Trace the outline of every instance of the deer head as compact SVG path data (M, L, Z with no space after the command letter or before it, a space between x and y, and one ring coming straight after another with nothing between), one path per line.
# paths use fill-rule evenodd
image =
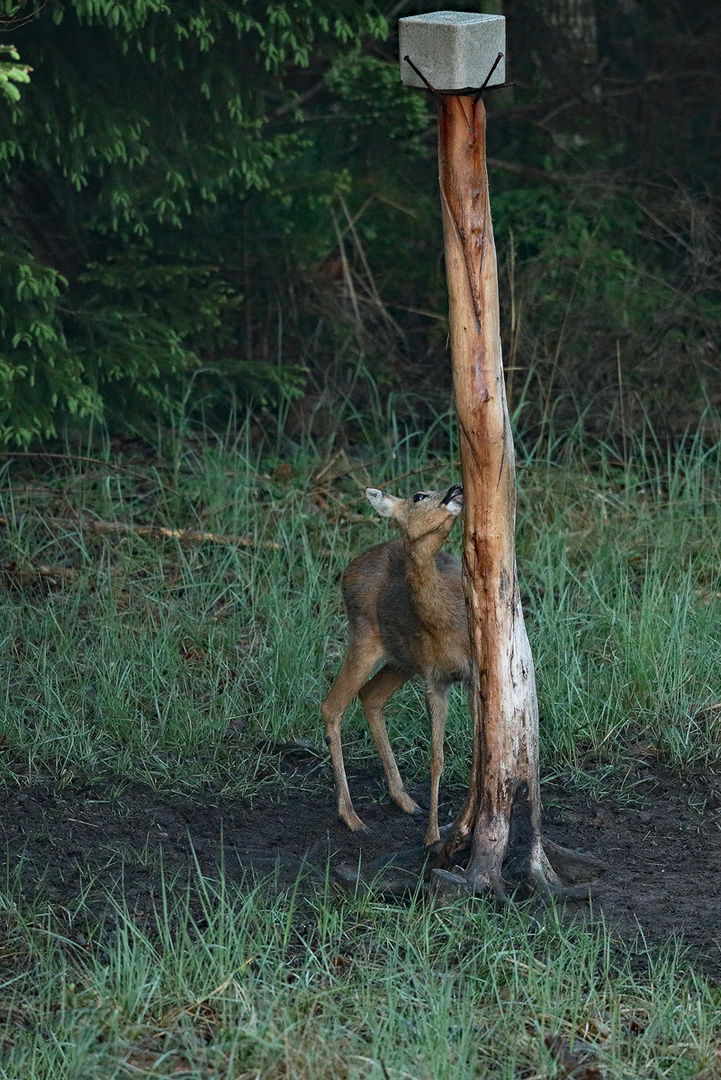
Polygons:
M426 537L436 537L440 542L438 546L440 548L450 532L455 520L463 510L463 489L458 485L454 485L449 488L431 492L419 491L408 499L398 498L373 488L367 488L365 494L372 506L380 516L392 518L397 522L405 538L413 544Z

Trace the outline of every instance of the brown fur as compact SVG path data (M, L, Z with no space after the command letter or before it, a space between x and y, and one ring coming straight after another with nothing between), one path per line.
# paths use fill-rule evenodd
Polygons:
M426 843L438 840L438 791L443 762L443 743L449 686L459 681L469 684L471 666L470 647L459 561L442 549L462 505L462 490L457 486L410 499L396 499L375 489L366 489L369 500L381 515L395 518L404 539L377 544L356 558L343 574L342 588L349 624L349 642L343 666L321 709L336 776L340 816L353 831L365 827L353 808L344 767L340 736L341 721L353 697L358 693L381 758L392 797L406 813L419 812L419 808L405 790L388 739L382 710L392 694L410 678L418 675L423 680L432 736L430 815ZM370 679L373 669L382 661L384 666Z

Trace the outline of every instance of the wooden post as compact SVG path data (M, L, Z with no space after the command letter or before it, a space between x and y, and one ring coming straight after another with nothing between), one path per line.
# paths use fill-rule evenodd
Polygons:
M498 16L442 12L399 20L402 81L434 90L439 100L439 171L449 303L450 336L465 499L463 577L474 671L469 703L473 721L473 755L469 792L464 807L438 851L435 885L440 889L463 888L505 896L502 868L512 880L529 882L546 893L558 889L558 879L545 854L541 836L538 713L533 660L522 614L515 557L515 463L502 364L496 255L491 219L485 152L486 113L480 88L491 71L490 85L502 84L506 74L497 54L505 52L505 20ZM470 856L463 872L447 872L470 841Z
M501 868L504 859L513 859L513 876L558 883L543 854L540 833L538 714L533 660L521 609L515 553L515 458L506 398L501 348L496 254L492 228L485 154L486 115L482 96L444 95L439 101L439 174L444 231L452 359L466 509L464 528L463 575L474 668L474 690L469 697L474 727L472 775L468 799L443 852L448 862L472 831L472 849L464 882L475 891L491 890L503 895Z

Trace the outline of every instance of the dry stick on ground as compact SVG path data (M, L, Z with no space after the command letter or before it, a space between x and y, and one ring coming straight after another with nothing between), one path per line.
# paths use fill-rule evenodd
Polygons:
M0 575L11 582L23 582L34 581L38 578L58 582L74 583L77 579L79 571L66 567L51 567L41 564L27 568L21 568L14 564L0 565Z
M461 887L505 897L502 865L515 880L532 884L545 894L563 891L541 842L538 713L533 660L521 608L515 553L515 458L506 398L501 351L496 257L491 221L485 155L485 107L480 95L441 95L439 99L439 165L454 376L466 510L464 533L463 576L472 645L475 693L471 694L474 736L470 787L466 803L438 850L433 882L441 891ZM471 854L465 870L448 873L447 869L471 840Z
M83 528L100 535L130 534L158 539L176 539L183 542L201 543L208 542L248 548L260 548L270 550L280 550L280 543L271 540L257 541L248 537L238 537L226 536L214 533L154 526L133 525L122 521L108 522L95 519L50 519L42 518L43 523L63 528ZM0 526L10 526L14 521L6 517L0 517Z
M175 529L159 526L135 526L121 521L107 522L96 520L90 520L82 523L92 531L102 535L130 533L143 537L147 537L159 539L176 539L180 541L198 543L207 542L239 546L244 548L251 547L263 547L277 551L281 546L275 541L256 541L246 537L231 537L213 533L181 529Z

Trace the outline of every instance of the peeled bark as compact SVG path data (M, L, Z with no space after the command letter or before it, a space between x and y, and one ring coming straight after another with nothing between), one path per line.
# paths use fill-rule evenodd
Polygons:
M447 95L440 98L439 165L455 395L457 405L465 503L463 578L474 666L473 689L469 696L474 731L472 771L468 798L441 851L438 864L449 867L471 838L471 855L463 874L435 871L437 883L460 885L504 895L502 864L513 878L531 880L545 890L559 881L544 854L540 832L540 809L538 714L533 661L521 609L515 553L515 459L506 399L500 337L496 255L492 229L485 157L485 109L481 97Z

